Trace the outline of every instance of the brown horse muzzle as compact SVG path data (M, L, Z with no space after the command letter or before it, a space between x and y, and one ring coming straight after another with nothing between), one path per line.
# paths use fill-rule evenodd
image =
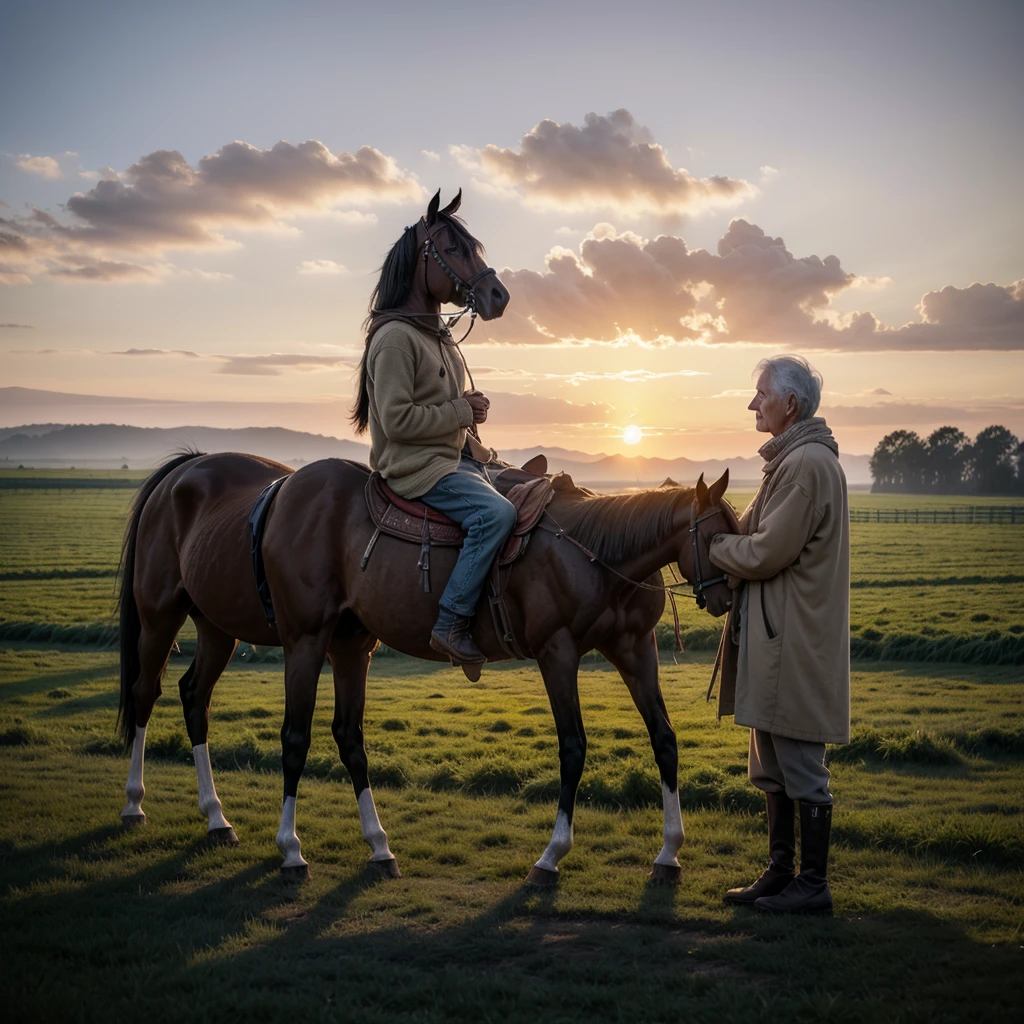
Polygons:
M496 319L501 317L510 300L509 292L495 275L489 275L480 282L474 289L475 307L480 318L485 321Z

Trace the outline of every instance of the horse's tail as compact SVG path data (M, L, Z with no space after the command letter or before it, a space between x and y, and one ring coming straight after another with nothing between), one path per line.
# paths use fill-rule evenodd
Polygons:
M136 708L133 688L141 670L138 647L141 634L141 622L134 594L134 581L138 530L144 507L156 488L174 469L204 454L195 450L189 449L178 453L152 473L138 490L132 504L123 542L118 572L120 579L118 599L120 649L120 694L118 724L126 749L131 750L136 732Z

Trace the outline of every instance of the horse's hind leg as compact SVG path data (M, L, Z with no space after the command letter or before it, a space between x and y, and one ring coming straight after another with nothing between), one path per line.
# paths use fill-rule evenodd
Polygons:
M159 609L147 609L140 604L141 628L138 641L139 675L132 688L136 722L129 775L125 788L127 801L121 815L122 824L144 824L146 816L141 806L145 791L143 780L145 742L148 723L154 705L161 692L161 682L172 647L186 616L188 606L181 591Z
M199 809L207 817L208 825L207 835L210 841L235 846L238 840L233 828L224 816L214 784L207 738L210 700L214 686L229 662L237 644L236 639L216 628L206 619L194 614L198 639L195 659L179 683L179 687L186 726L192 746L198 781Z
M386 833L381 825L368 779L368 765L363 736L363 725L366 685L370 656L375 640L364 631L354 637L333 641L329 651L334 676L335 712L332 727L342 761L350 775L357 800L363 837L371 849L370 862L386 877L400 878L397 862L390 850Z
M304 768L311 740L311 728L319 676L326 656L328 643L333 627L332 622L319 633L303 635L294 641L289 641L285 649L285 717L281 732L284 791L281 819L275 843L283 856L281 870L283 877L300 880L309 877L308 862L301 856L301 845L295 829L297 787Z
M580 709L578 693L579 654L570 636L565 632L540 653L539 663L554 715L559 744L560 776L561 785L555 824L550 843L529 874L527 880L531 885L554 886L558 881L559 862L570 850L573 844L573 822L576 797L585 762L587 742Z
M663 846L654 863L651 876L652 881L675 883L679 881L681 870L677 856L684 838L678 791L678 757L676 736L670 722L658 679L658 658L654 632L638 637L627 634L598 649L619 671L647 727L662 783L663 811Z

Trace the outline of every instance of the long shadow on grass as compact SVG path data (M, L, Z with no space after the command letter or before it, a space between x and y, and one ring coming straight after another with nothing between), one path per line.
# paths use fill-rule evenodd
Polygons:
M110 692L102 691L89 696L62 701L61 703L41 708L34 713L38 719L69 717L99 709L109 710L118 708L119 694L112 688Z
M112 680L112 687L116 687L116 663L111 663L73 671L47 672L8 682L0 683L0 701L21 696L27 696L56 688L77 686L105 676Z
M22 891L5 902L3 975L15 1017L51 1017L73 1008L78 1019L137 1017L227 1019L464 1020L676 1019L683 1010L700 1011L692 1019L749 1019L818 1017L839 996L853 1019L890 1014L894 1001L907 1000L926 1017L939 1009L955 1018L973 1003L1010 1012L1014 986L999 983L1017 968L1014 950L990 948L971 939L961 927L924 910L901 909L878 915L835 920L775 919L743 912L725 923L679 918L673 890L645 887L634 913L561 913L559 893L516 888L465 921L433 927L421 912L447 897L417 880L385 883L365 869L351 872L325 891L317 879L303 890L279 881L276 856L242 864L243 853L188 843L165 856L159 834L106 827L4 856L4 873L15 877ZM119 867L127 856L149 861L116 877L89 882L90 865L106 860ZM57 892L50 883L71 877ZM374 929L373 917L389 923Z

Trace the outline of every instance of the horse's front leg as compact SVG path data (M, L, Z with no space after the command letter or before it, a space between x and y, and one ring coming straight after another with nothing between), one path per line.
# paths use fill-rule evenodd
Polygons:
M664 825L663 830L663 847L655 860L651 875L651 881L677 884L682 871L678 859L678 852L684 839L678 791L678 757L676 736L669 719L659 682L657 648L653 630L641 634L623 633L607 644L599 647L599 651L616 667L626 684L648 730L662 784Z
M341 759L351 778L358 805L363 836L371 851L370 862L374 869L387 878L401 877L397 862L389 847L387 835L380 822L368 778L368 764L363 735L363 723L367 677L371 650L376 642L364 631L359 635L343 641L335 640L329 650L334 679L335 710L332 728Z
M286 879L301 880L309 877L309 863L301 856L301 846L295 828L297 789L305 764L311 741L311 728L320 671L326 657L330 629L325 629L318 635L305 635L285 647L285 717L281 733L284 795L280 825L275 841L283 857L281 872Z
M560 860L570 851L573 843L573 822L576 796L585 763L587 741L580 710L578 691L579 654L570 634L564 629L541 652L538 661L554 715L559 744L560 776L560 792L554 829L550 843L528 875L528 884L545 887L557 884Z

